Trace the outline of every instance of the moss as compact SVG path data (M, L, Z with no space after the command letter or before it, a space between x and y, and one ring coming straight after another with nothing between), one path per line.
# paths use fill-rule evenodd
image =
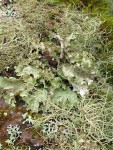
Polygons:
M7 17L3 19L0 25L0 32L1 30L0 37L0 44L1 42L0 49L0 58L1 56L0 63L0 70L7 66L12 66L10 65L16 64L23 59L28 58L29 54L32 50L37 49L40 40L44 41L48 41L49 37L48 33L55 29L56 24L60 23L60 18L62 14L63 11L60 10L62 10L64 6L50 6L46 3L44 3L37 1L29 1L19 0L19 2L13 6L16 8L14 9L19 8L15 11L19 12L20 16L19 18Z
M98 66L105 70L107 62L103 61L109 59L112 54L112 44L106 45L106 37L107 32L102 32L107 25L105 23L101 25L102 22L99 16L95 16L97 12L101 12L105 7L103 1L90 1L81 0L85 7L80 8L81 11L87 12L87 15L80 12L74 9L72 10L68 9L64 3L57 5L56 3L61 1L46 0L48 1L34 0L19 0L17 4L14 5L17 10L20 14L20 18L8 18L0 24L1 32L0 39L1 43L0 47L1 57L1 69L5 67L7 68L2 71L7 77L0 77L1 96L7 103L12 104L18 109L9 111L5 125L13 123L20 124L22 129L26 131L22 131L21 138L14 142L24 150L27 144L32 149L36 149L37 144L38 145L47 149L60 149L58 150L67 149L79 150L88 149L104 149L106 145L112 138L113 134L111 131L113 130L112 111L113 104L112 99L113 94L112 87L106 83L106 79L101 76ZM80 1L66 1L67 4L75 2L79 7ZM38 139L38 134L44 137L45 145L44 145L43 140ZM109 55L106 55L107 47L109 48ZM13 69L7 67L7 66L13 65ZM1 109L2 114L0 119L3 120L3 113ZM25 113L21 109L25 108L26 106ZM103 9L99 8L103 3ZM3 124L0 130L4 129ZM103 33L103 38L101 38L101 33ZM113 68L109 64L109 69ZM20 110L18 104L22 106ZM105 14L107 14L108 10L107 8ZM5 147L4 142L2 142L3 146ZM9 115L11 119L9 123Z

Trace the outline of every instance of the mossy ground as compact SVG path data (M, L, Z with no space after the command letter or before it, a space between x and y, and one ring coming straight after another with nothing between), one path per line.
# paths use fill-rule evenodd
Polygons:
M6 6L1 6L2 11L7 16L0 16L0 82L0 137L1 149L8 150L12 149L16 150L21 149L23 150L28 149L34 150L38 149L51 150L103 150L112 149L113 125L113 121L112 117L113 111L113 107L112 70L112 29L109 28L112 26L112 16L106 16L110 13L109 6L105 9L106 4L109 4L109 1L99 3L96 1L73 1L55 1L51 0L45 1L27 0L20 0L9 4ZM12 128L18 127L16 131L18 133L18 128L20 131L20 135L13 133L8 134L8 128L10 124ZM100 14L101 9L103 9L104 13ZM9 6L9 14L6 13ZM13 137L15 134L16 136L14 141ZM101 3L103 7L100 9ZM104 17L105 22L102 21ZM73 2L75 2L76 8ZM107 33L110 30L110 34ZM11 144L7 142L12 142Z

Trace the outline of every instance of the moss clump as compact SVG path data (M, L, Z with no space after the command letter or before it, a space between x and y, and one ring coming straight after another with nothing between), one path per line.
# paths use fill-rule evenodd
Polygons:
M25 108L25 113L21 115L23 126L29 125L30 129L34 131L33 137L27 132L21 135L23 143L29 146L31 149L37 146L37 139L36 135L41 134L45 142L45 146L43 140L39 146L43 146L46 149L57 149L61 150L65 149L80 150L88 149L105 150L108 143L112 142L113 132L112 109L113 105L112 98L113 94L112 87L106 83L106 78L102 78L99 68L101 63L99 60L102 51L105 50L105 40L102 39L103 32L101 32L100 27L103 22L99 16L84 14L77 10L70 10L65 4L57 5L53 1L19 0L17 4L15 4L15 9L18 5L17 11L21 14L19 18L11 18L6 21L2 22L1 29L1 34L0 38L1 42L1 56L2 60L1 69L7 66L7 72L12 69L12 74L6 77L0 76L0 86L2 93L1 97L6 102L14 107L18 107L19 99L23 102L21 106ZM14 143L19 143L18 139ZM8 68L11 64L13 67ZM6 22L5 26L2 25ZM6 56L2 58L5 54Z
M24 0L20 0L18 3L13 5L13 6L17 12L18 14L19 12L20 17L17 18L13 17L2 17L0 28L0 70L7 66L10 66L14 64L18 64L18 62L25 58L28 58L28 56L30 52L38 47L39 37L41 41L42 40L46 39L45 40L49 39L49 35L48 34L51 30L55 30L55 26L54 25L55 23L59 23L60 21L59 19L62 14L62 10L60 14L59 11L64 8L60 6L59 7L55 5L56 6L50 6L47 4L42 2L36 1L29 1L25 2Z

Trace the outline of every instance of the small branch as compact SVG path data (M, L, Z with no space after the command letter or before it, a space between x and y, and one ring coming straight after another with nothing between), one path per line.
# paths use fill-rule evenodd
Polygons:
M61 37L60 35L55 35L54 38L58 39L60 43L61 48L60 53L60 59L62 59L63 58L65 46L64 41Z

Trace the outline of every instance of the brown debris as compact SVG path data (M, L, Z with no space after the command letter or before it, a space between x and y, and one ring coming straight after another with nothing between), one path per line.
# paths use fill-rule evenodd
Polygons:
M31 126L26 125L28 124L23 124L23 119L22 114L24 114L27 110L24 108L20 106L19 105L17 110L17 108L13 108L8 105L2 100L0 100L0 141L3 146L3 148L7 148L8 146L6 142L5 141L9 139L9 136L7 132L7 127L10 125L14 125L12 126L19 125L20 127L20 131L22 132L20 138L15 142L15 146L22 146L24 145L29 146L33 149L36 150L38 148L43 148L43 138L38 135L38 134L34 132L34 128Z
M6 5L10 3L10 1L8 0L1 0L0 3L1 1L2 5Z

